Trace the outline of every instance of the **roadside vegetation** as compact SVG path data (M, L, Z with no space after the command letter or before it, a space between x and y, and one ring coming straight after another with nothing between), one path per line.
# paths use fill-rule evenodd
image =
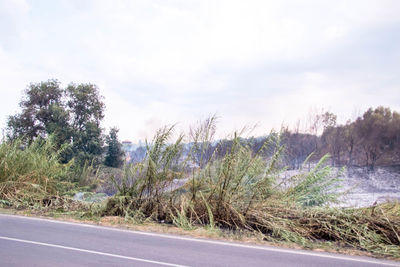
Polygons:
M4 208L37 210L46 213L74 214L82 218L98 220L103 217L117 216L130 223L141 224L149 222L175 226L188 231L203 228L210 232L241 234L250 234L270 242L299 245L306 248L325 247L349 248L377 255L400 259L400 202L389 202L366 208L340 208L336 206L340 195L347 193L340 189L340 173L330 166L332 158L327 154L312 162L314 154L310 154L302 163L297 174L287 178L281 175L288 168L287 159L288 148L285 142L285 133L271 132L257 147L255 138L246 138L246 129L235 133L223 140L215 140L216 118L211 117L193 126L187 135L176 133L174 125L159 129L152 140L146 143L145 158L133 164L126 163L121 167L122 154L115 127L111 129L109 137L105 138L99 125L102 115L100 111L104 107L95 85L70 85L64 92L56 81L31 85L27 91L28 98L22 102L23 112L9 118L9 136L0 145L0 205ZM86 197L92 197L97 187L113 188L115 194L102 201L89 203L72 199L76 192L86 192ZM42 98L50 93L55 92L52 100L42 102ZM67 128L59 127L56 118L60 119ZM102 138L106 139L107 146L103 147ZM92 112L97 111L98 117L92 117ZM97 108L90 109L91 102Z
M45 141L37 139L28 146L24 146L20 139L8 142L3 142L0 146L0 197L3 203L21 203L38 204L49 196L53 196L66 184L67 175L70 164L63 164L59 162L59 156L58 151L54 149L53 140L49 139Z
M396 257L400 256L400 203L388 203L368 208L348 209L329 207L338 200L339 175L327 164L330 156L324 156L312 169L305 168L297 175L286 180L281 180L280 173L286 167L281 164L284 148L280 144L279 134L271 133L269 138L255 154L247 142L236 133L232 137L229 148L223 156L219 156L218 149L211 155L207 155L208 146L214 142L210 138L215 127L215 121L212 117L194 130L191 153L186 156L187 161L178 160L182 156L179 152L182 136L178 137L174 144L170 139L174 128L162 128L147 147L147 156L143 161L127 169L118 193L108 200L102 215L117 215L139 222L149 220L174 224L185 229L193 229L197 226L204 226L210 229L228 229L234 231L246 230L262 235L265 240L296 243L309 248L315 242L326 242L371 252L376 254ZM182 173L186 173L187 181L185 186L173 189L174 178L179 178ZM199 168L187 169L188 161L197 161ZM266 159L261 156L266 150L270 156Z

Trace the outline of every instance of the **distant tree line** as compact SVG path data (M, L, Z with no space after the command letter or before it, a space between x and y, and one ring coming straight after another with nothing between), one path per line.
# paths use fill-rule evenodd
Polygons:
M105 104L97 86L89 83L85 84L78 84L70 83L66 88L62 88L59 81L53 79L38 83L31 83L24 92L24 95L19 105L21 109L20 113L9 116L7 123L7 136L9 140L21 139L28 144L39 138L44 139L53 137L56 148L61 150L61 161L65 163L74 158L76 166L81 166L87 163L97 165L103 162L107 165L113 167L119 167L122 163L122 155L121 145L118 140L117 136L118 130L113 128L107 138L104 134L104 129L100 127L104 116ZM107 146L103 143L106 138Z
M272 133L265 137L239 138L240 142L250 146L255 153L262 148L267 139L279 141L285 148L282 154L282 164L292 169L299 168L309 156L310 161L316 161L329 152L331 156L331 165L336 166L365 166L372 170L378 165L400 165L400 114L395 111L391 111L390 108L379 107L370 109L353 121L348 121L344 124L337 124L337 115L327 112L312 115L309 119L307 128L300 130L298 126L294 131L286 127L282 129L280 134ZM185 144L183 156L191 153L196 165L201 166L207 162L211 157L221 158L229 152L232 146L232 140L223 139L214 142L206 141ZM140 162L146 155L146 147L140 147L131 153L132 162ZM266 158L274 154L275 145L270 145L262 153Z
M323 130L321 135L291 131L287 129L283 130L282 140L286 147L286 161L292 168L297 168L301 163L310 153L314 153L313 157L318 158L327 153L331 154L332 165L365 166L372 170L378 165L395 165L400 164L400 113L384 107L378 107L374 109L370 107L364 114L353 121L349 121L345 124L337 124L335 115L329 112L319 115L316 120L320 119Z

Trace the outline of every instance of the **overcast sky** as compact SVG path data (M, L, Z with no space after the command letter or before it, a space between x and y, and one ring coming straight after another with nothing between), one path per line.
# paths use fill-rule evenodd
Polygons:
M368 108L382 105L400 111L400 1L368 0L267 1L171 0L122 1L112 0L0 0L0 122L4 128L6 117L18 111L18 103L28 83L57 78L65 86L69 83L89 82L98 85L107 107L104 128L116 126L120 129L120 138L135 141L152 136L155 129L165 124L178 123L183 128L210 114L218 114L220 134L224 134L247 125L259 124L255 134L265 134L272 128L279 129L282 123L292 125L296 120L305 118L310 109L324 109L335 113L343 121Z

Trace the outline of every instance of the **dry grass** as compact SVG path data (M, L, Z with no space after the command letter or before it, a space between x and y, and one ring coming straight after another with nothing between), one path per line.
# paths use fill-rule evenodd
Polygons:
M279 135L273 133L256 154L238 134L234 134L229 142L222 143L211 155L206 153L211 143L212 132L215 128L213 119L208 119L197 130L192 131L192 150L186 158L198 163L199 168L191 171L189 180L184 187L171 192L167 190L172 182L171 174L189 175L185 171L185 166L179 164L178 160L181 137L173 144L169 141L173 128L164 128L158 132L152 143L148 145L148 154L144 161L126 172L127 176L125 180L130 182L124 184L119 193L108 201L103 216L115 215L124 217L138 223L149 221L170 223L186 230L192 230L199 226L203 226L210 230L249 231L257 234L267 240L277 242L289 242L310 248L316 243L334 243L341 247L367 251L381 256L400 257L400 241L399 237L400 225L399 203L390 203L365 209L351 209L329 208L329 204L337 200L338 175L327 164L328 156L324 157L312 170L306 171L292 178L288 187L284 189L277 184L279 173L282 168L279 163L281 154L284 148L279 145ZM273 152L266 161L261 155L266 148Z

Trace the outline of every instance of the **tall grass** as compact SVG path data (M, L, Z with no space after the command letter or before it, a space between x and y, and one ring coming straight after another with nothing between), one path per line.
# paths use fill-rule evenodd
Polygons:
M279 134L271 133L259 150L254 152L250 144L237 133L233 134L229 141L219 141L215 149L211 149L215 127L215 118L213 117L202 123L188 135L193 138L187 142L191 145L190 152L182 158L182 143L184 136L180 135L175 142L171 142L173 127L159 129L151 143L147 144L147 156L142 162L125 169L125 174L117 195L109 200L103 215L120 215L132 218L150 219L174 224L185 229L192 229L196 225L207 225L211 228L245 229L261 233L267 239L277 241L286 241L309 245L315 240L334 242L346 246L392 256L400 256L400 223L399 204L387 205L364 209L348 209L332 208L328 206L338 200L339 174L326 164L330 156L325 156L310 170L303 169L296 175L289 179L289 185L285 187L280 186L281 173L285 168L280 161L285 148L280 145ZM172 187L174 179L185 178L186 184L179 188ZM197 167L187 168L187 162L197 163ZM266 159L264 151L269 151Z
M165 213L168 201L165 201L165 195L169 192L174 179L181 178L183 174L184 164L179 163L179 158L181 154L183 137L181 134L174 143L170 144L171 138L174 132L174 126L159 129L151 142L146 142L147 153L143 161L133 166L129 165L125 167L123 176L121 182L113 181L118 190L118 194L107 203L107 213L111 210L118 215L132 216L132 209L134 212L133 216L136 217L136 211L158 219L165 217Z
M339 178L344 171L344 168L338 172L336 171L327 164L330 157L328 154L323 156L315 166L315 167L308 171L304 171L304 163L299 172L299 173L291 177L288 181L290 185L288 189L284 193L283 198L288 198L295 202L304 206L319 206L325 203L337 203L339 197L344 193L340 191L340 185L341 179Z
M215 150L211 149L216 126L216 117L211 117L190 130L190 138L191 149L184 159L181 158L182 141L184 136L180 135L174 143L169 143L174 127L166 127L159 130L151 142L147 144L147 153L145 159L136 165L125 168L125 174L121 183L117 184L119 196L129 196L137 206L146 201L153 202L157 205L179 201L182 195L198 206L203 206L204 211L208 210L206 206L212 207L216 219L225 214L224 209L229 207L235 210L239 210L241 214L245 214L254 203L266 200L275 193L275 182L281 170L278 165L283 148L279 143L279 134L270 134L268 138L258 151L253 152L250 142L245 141L238 133L234 133L229 142L220 141ZM169 188L173 179L185 177L189 180L183 189L170 192ZM196 162L198 167L187 171L186 166L188 162ZM267 161L262 155L267 149L273 152ZM197 216L198 220L202 222L207 219ZM316 195L318 190L314 190Z
M28 145L24 144L21 140L17 140L10 142L4 142L0 144L0 199L11 202L18 201L18 202L31 203L39 202L51 195L57 195L58 191L62 185L62 181L66 179L69 167L69 164L63 164L59 163L59 152L54 149L54 143L50 137L47 141L39 139Z

